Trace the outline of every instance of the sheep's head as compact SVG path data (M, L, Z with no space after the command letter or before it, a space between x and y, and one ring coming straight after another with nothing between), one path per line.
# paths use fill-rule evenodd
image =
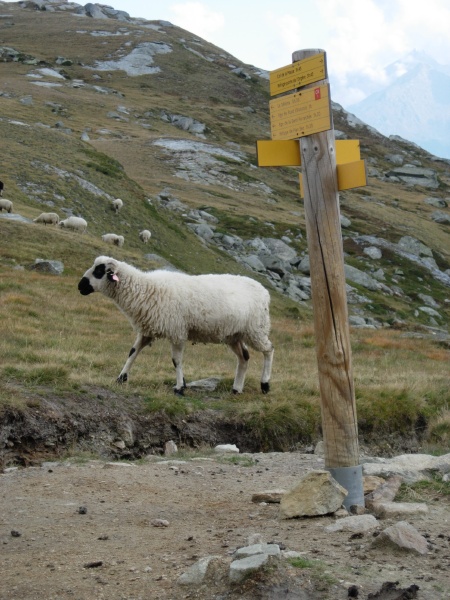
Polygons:
M119 263L115 259L105 256L101 256L96 258L92 267L86 271L78 285L78 289L82 295L88 295L94 292L99 291L105 293L111 284L115 285L119 280L117 273Z

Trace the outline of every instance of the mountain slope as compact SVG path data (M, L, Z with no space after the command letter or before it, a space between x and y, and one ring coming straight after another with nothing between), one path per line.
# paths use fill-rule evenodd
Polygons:
M448 142L450 131L450 73L448 67L443 67L427 57L413 53L408 59L394 63L387 68L386 72L391 82L386 88L372 94L360 102L349 107L358 117L386 135L395 134L414 141L435 155L449 158Z
M150 268L149 250L188 272L227 271L248 273L243 254L254 254L254 238L282 240L289 245L295 258L293 263L251 272L284 297L274 294L281 303L293 300L301 312L307 308L307 280L293 268L307 253L303 210L299 197L296 168L263 169L256 166L255 141L270 138L268 75L190 33L168 23L131 19L95 4L103 18L91 18L79 4L31 3L8 4L1 25L2 81L0 91L2 141L9 151L4 153L5 196L14 200L14 211L29 219L50 208L62 215L76 213L88 219L89 243L83 248L88 264L94 252L104 249L99 237L110 230L125 236L125 248L115 250L120 257ZM447 271L450 266L449 225L432 219L437 207L424 202L428 195L442 202L442 211L447 215L448 165L404 140L387 139L334 104L334 124L338 137L359 139L369 167L369 186L340 194L342 213L349 220L343 232L348 265L372 275L381 269L384 281L372 290L353 280L357 290L363 291L351 306L351 314L374 318L377 326L403 320L441 327L449 322ZM427 263L405 261L396 245L406 235L426 245L442 280L428 279ZM421 175L407 183L393 171L392 157L432 172L436 185L429 189ZM380 259L368 259L364 235L383 238L394 250L382 250ZM433 296L439 317L418 310L424 305L420 295ZM143 248L137 234L145 226L153 231L151 246ZM116 219L108 204L115 196L124 199L124 208ZM210 238L197 234L206 214L213 222ZM22 250L31 261L37 247ZM0 219L2 230L9 224Z

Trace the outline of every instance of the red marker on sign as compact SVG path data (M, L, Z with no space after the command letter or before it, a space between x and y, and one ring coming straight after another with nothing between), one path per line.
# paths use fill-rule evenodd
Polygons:
M320 100L321 96L321 91L320 87L314 89L314 94L315 100Z

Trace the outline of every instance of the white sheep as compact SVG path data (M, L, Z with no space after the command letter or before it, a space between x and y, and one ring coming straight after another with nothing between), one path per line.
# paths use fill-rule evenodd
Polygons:
M52 212L48 213L42 213L32 221L36 223L41 223L45 225L48 224L57 225L59 222L59 217L57 213Z
M0 212L2 212L4 210L9 213L13 212L12 211L13 205L12 201L6 199L0 198Z
M211 274L192 276L179 272L159 270L144 272L126 263L104 256L98 256L92 267L86 271L78 285L81 295L87 295L97 291L112 299L129 320L137 335L126 362L117 379L119 383L126 382L133 363L142 349L158 338L167 338L171 343L172 360L176 370L176 382L175 393L182 395L186 386L183 374L182 361L184 346L187 341L207 343L225 343L239 357L232 392L239 393L243 391L249 356L247 345L263 353L264 359L261 380L262 393L268 393L273 357L273 346L268 336L270 331L269 293L261 284L248 277L225 274Z
M103 241L107 243L113 244L120 247L123 246L124 242L124 236L118 235L113 233L109 233L101 236Z
M111 205L112 205L112 209L117 213L123 206L123 202L121 199L117 198L117 199L112 200Z
M148 243L151 237L151 233L149 230L145 229L140 232L139 235L140 240L144 243Z
M87 228L87 224L86 220L80 217L71 216L66 219L59 222L60 227L72 229L76 231L80 231L81 233L85 232Z

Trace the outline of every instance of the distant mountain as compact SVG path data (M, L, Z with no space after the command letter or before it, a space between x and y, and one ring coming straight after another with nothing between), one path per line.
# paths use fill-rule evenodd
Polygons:
M385 73L391 83L383 89L372 94L360 102L346 108L359 118L385 135L397 135L414 142L433 154L445 158L450 158L450 66L441 65L423 53L413 52L403 59L393 63L386 68Z

